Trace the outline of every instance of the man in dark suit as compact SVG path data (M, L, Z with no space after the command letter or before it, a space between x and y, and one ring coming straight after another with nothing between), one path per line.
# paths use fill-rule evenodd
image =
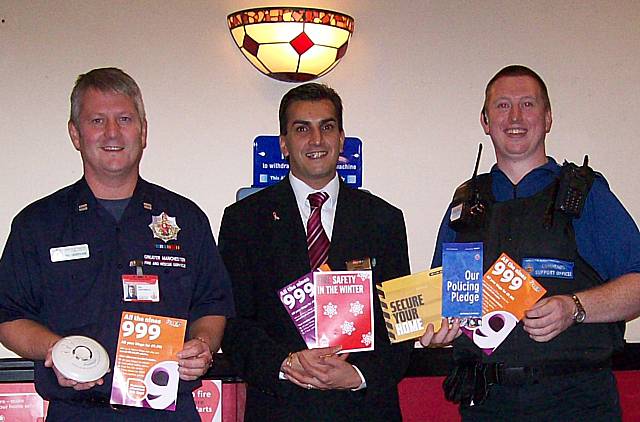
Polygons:
M397 390L397 385L407 367L411 344L390 345L377 298L374 294L375 331L375 351L338 354L339 348L308 349L278 297L277 290L311 271L309 242L305 228L312 213L307 195L322 191L329 195L321 207L322 228L330 242L327 262L332 270L344 270L348 261L367 257L371 260L375 284L410 273L404 219L401 211L374 195L346 187L337 176L336 166L344 141L341 100L335 91L323 85L311 83L295 87L283 97L280 107L280 148L290 163L290 175L282 181L227 208L223 217L219 237L220 250L232 280L238 316L228 322L222 350L229 354L238 373L248 384L245 420L297 421L401 421Z

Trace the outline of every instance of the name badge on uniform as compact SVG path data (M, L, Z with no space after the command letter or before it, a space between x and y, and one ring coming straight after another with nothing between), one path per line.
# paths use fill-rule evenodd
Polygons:
M74 245L66 246L62 247L50 248L50 254L51 262L59 262L82 259L89 258L89 248L88 244L82 244L78 245Z
M574 279L574 262L548 258L523 258L521 266L535 278L544 277L551 278L570 279Z
M159 281L157 275L146 275L122 274L123 292L123 300L126 302L159 302Z

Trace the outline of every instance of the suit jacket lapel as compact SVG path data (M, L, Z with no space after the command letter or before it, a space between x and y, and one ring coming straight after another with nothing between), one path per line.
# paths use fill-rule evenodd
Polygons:
M273 191L273 208L272 212L273 236L273 245L269 246L273 248L278 248L275 254L283 257L286 261L279 264L286 266L295 273L301 276L310 271L305 230L302 223L295 197L288 178L275 185Z
M335 215L328 261L332 270L342 270L346 269L345 261L353 253L355 241L357 243L357 222L356 209L354 208L352 198L353 192L341 180Z

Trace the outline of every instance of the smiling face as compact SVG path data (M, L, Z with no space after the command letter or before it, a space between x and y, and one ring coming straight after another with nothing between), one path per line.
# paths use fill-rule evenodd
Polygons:
M485 133L491 137L495 149L498 165L512 163L525 163L533 168L546 163L545 143L545 136L550 131L552 122L551 110L545 105L540 86L536 80L529 76L504 76L495 80L488 93L485 110L486 114L480 120Z
M295 101L289 105L287 111L287 133L280 136L280 147L284 156L288 157L292 174L314 189L320 189L333 179L336 173L336 166L344 141L344 132L339 129L336 113L333 103L327 99L309 101L303 100Z
M94 184L111 185L115 183L129 183L137 181L139 165L143 150L146 146L146 120L141 119L133 100L125 95L110 91L105 92L91 88L83 94L77 127L71 120L68 125L69 133L74 146L81 154L83 163L85 177L90 186Z

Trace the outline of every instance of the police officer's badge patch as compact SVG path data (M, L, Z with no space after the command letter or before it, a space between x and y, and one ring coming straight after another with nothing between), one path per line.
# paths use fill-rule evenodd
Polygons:
M152 222L149 226L152 231L154 235L154 238L158 238L164 241L165 243L171 240L177 240L177 236L180 229L176 222L176 218L168 216L164 211L160 215L156 216L152 216Z

